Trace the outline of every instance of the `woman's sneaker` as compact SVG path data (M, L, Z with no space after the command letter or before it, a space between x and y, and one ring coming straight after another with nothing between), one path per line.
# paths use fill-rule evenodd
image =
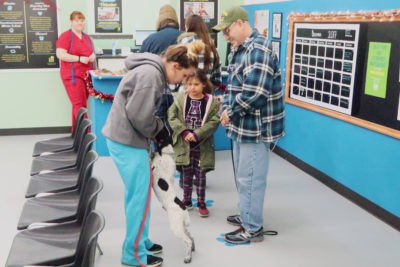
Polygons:
M157 244L153 244L153 246L148 249L149 251L155 254L161 253L163 249L163 247L161 245Z
M242 221L241 220L240 215L232 215L227 217L227 222L232 225L236 226L240 226L242 225Z
M150 255L147 255L147 267L157 267L161 265L163 261L163 259L159 257ZM138 264L131 264L124 262L120 262L124 265L131 266L142 266Z
M156 267L161 265L163 261L164 260L160 257L149 255L147 255L147 265L145 266L150 267Z
M198 211L200 216L203 217L208 217L209 215L209 210L207 208L205 203L203 202L199 203L198 204Z

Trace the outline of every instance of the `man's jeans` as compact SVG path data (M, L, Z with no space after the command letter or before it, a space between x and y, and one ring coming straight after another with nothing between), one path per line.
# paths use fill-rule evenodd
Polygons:
M235 177L239 195L239 205L238 205L243 226L246 231L254 232L260 229L263 225L263 207L266 188L266 181L269 163L269 149L270 143L243 143L233 142L233 153L235 172Z

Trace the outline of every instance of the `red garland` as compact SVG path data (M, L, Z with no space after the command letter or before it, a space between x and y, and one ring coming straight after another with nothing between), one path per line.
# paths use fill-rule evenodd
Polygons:
M222 83L220 83L218 87L215 89L218 91L225 93L226 89L226 85L225 85Z
M114 95L110 94L106 94L99 91L93 88L93 86L91 78L89 71L87 71L85 75L84 79L86 86L87 92L88 90L89 95L95 98L100 100L103 104L105 100L113 102L114 98Z

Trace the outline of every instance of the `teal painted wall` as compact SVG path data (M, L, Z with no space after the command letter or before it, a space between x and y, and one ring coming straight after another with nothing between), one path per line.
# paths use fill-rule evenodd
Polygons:
M285 125L286 136L279 141L278 145L293 155L331 177L340 183L396 216L400 218L400 140L357 126L353 124L292 105L287 103ZM254 11L268 9L270 13L270 27L272 23L272 12L283 12L281 47L281 65L283 81L285 79L288 29L288 22L287 17L290 12L311 12L315 11L324 12L336 11L380 10L399 8L399 0L371 1L355 0L351 1L343 0L330 1L326 0L317 1L303 0L293 0L293 1L245 6L249 13L249 22L254 24Z
M58 127L71 125L71 106L60 78L59 71L37 71L33 72L23 71L14 71L0 72L0 94L1 98L0 113L0 129L25 128L48 127ZM155 0L147 1L123 0L123 31L127 34L133 34L136 29L155 29L155 25L159 9L163 4L171 4L178 12L179 6L179 0ZM93 0L59 0L59 13L60 33L70 28L69 17L70 13L75 10L79 10L85 14L86 18L86 32L90 34L93 33L93 26L90 22L93 17ZM226 9L232 6L241 4L243 0L236 0L228 1L220 0L220 10ZM113 40L94 40L95 46L105 49L110 49ZM220 33L219 39L221 58L225 58L226 43ZM122 46L129 46L134 47L134 40L118 40L118 49Z

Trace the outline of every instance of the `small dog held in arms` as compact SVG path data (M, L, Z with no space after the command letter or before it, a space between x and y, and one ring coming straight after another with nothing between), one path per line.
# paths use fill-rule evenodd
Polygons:
M184 263L190 263L192 258L192 253L195 249L195 246L193 238L187 229L190 223L189 214L185 207L177 197L174 188L174 175L176 166L175 164L173 147L169 144L161 149L161 153L155 151L152 158L153 189L159 201L167 212L171 230L177 237L183 240L186 246L186 254L184 258Z

